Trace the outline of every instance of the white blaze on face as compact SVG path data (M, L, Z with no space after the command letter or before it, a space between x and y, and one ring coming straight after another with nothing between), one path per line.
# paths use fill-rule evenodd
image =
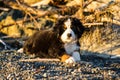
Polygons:
M63 24L65 25L67 29L65 31L61 36L61 40L65 43L67 42L68 43L74 41L76 38L75 34L71 28L71 20L69 19Z
M67 28L70 28L71 24L71 20L69 19L64 23Z

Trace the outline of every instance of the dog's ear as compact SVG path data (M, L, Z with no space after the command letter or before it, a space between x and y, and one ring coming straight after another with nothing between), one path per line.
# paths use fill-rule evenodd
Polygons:
M61 29L64 22L65 18L61 17L63 18L59 18L56 22L53 27L53 31L55 31L55 32L60 30Z
M73 18L73 26L74 24L77 29L77 36L79 39L82 35L85 29L85 28L79 19L75 18Z
M60 24L58 19L57 21L52 28L52 31L55 32L55 33L59 39L60 34L59 36L60 30Z
M55 32L59 32L59 28L58 24L56 24L52 27L52 31Z

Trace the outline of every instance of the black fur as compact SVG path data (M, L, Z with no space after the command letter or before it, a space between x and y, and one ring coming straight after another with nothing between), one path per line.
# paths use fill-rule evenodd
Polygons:
M42 30L38 32L37 32L26 41L24 47L24 52L28 53L29 54L35 54L40 57L42 58L46 57L49 58L54 57L52 58L58 57L62 55L62 50L61 52L63 45L62 47L63 42L62 44L58 36L57 37L57 33L52 31L53 30Z
M78 40L80 38L84 31L84 27L80 21L79 20L79 19L71 17L64 17L65 18L60 18L53 27L52 29L46 30L42 30L37 32L28 39L25 43L24 48L24 52L28 54L35 54L40 57L43 58L58 58L62 56L65 52L63 45L64 45L60 39L60 37L65 30L64 31L63 25L64 27L64 22L69 18L72 20L72 25L71 27L73 31L74 31L77 36Z

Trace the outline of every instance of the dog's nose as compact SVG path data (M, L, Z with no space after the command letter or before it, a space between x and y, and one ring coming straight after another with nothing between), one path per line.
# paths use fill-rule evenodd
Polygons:
M73 35L70 33L68 33L67 36L70 37Z

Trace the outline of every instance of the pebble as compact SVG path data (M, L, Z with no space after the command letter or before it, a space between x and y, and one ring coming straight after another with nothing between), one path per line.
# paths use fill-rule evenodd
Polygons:
M45 74L44 72L43 77L47 77L48 76L46 72Z

